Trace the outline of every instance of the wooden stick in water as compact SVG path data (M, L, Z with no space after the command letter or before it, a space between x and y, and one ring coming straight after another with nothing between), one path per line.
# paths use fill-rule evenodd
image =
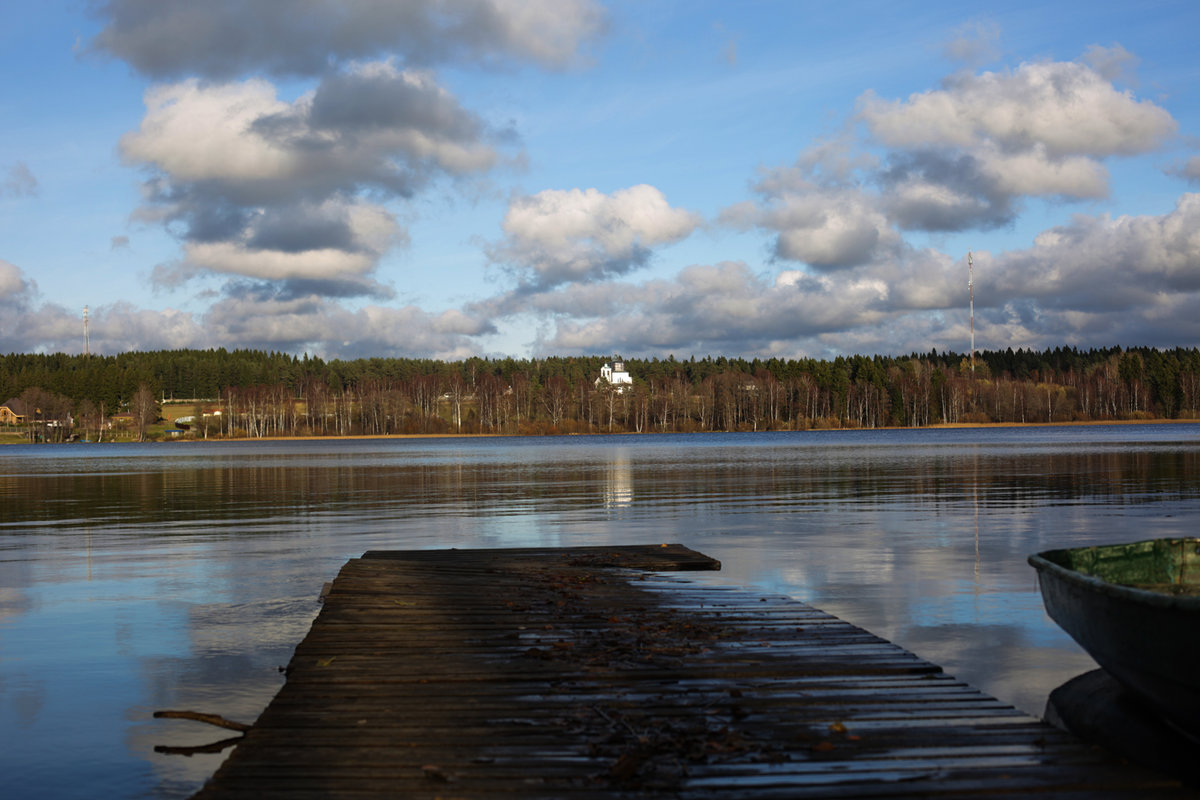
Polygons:
M226 719L218 715L186 710L165 710L154 712L153 717L158 718L185 719L202 722L212 725L242 732L250 730L252 726Z

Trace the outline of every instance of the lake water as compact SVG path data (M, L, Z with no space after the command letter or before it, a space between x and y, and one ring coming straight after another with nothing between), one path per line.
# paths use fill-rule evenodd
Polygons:
M346 560L373 548L505 547L680 542L723 561L721 573L696 575L699 581L745 585L798 598L892 640L1006 702L1040 715L1049 690L1094 665L1044 614L1027 554L1055 547L1196 534L1200 520L1200 424L1084 427L537 438L376 440L130 445L11 446L0 449L0 736L0 798L182 798L197 789L220 762L221 755L156 755L154 745L198 745L224 738L216 727L151 718L157 709L193 709L251 722L283 683L280 671L319 609L318 594Z

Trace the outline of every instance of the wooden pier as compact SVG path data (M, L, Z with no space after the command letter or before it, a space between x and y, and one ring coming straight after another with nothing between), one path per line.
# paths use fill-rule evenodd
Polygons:
M937 667L878 637L796 601L741 590L697 585L666 571L720 568L717 562L679 545L634 547L370 552L346 564L327 593L323 609L289 664L286 685L196 798L566 797L726 798L963 797L1145 798L1197 796L1172 780L1125 764L942 673Z

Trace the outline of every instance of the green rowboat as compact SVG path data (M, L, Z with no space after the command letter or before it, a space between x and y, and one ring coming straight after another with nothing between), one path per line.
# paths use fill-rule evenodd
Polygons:
M1029 562L1037 571L1044 604L1049 616L1079 643L1111 676L1148 702L1158 715L1193 736L1200 736L1200 537L1151 540L1125 544L1045 551L1029 557Z

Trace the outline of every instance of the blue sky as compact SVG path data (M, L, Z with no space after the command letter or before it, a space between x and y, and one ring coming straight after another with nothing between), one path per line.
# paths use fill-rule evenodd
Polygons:
M237 346L334 357L387 356L433 357L570 355L806 357L969 349L966 252L974 252L976 344L979 348L1134 345L1195 347L1200 339L1200 81L1194 42L1200 11L1194 3L599 2L595 0L213 0L10 3L0 15L0 233L0 352L83 352L82 308L89 307L92 352Z

